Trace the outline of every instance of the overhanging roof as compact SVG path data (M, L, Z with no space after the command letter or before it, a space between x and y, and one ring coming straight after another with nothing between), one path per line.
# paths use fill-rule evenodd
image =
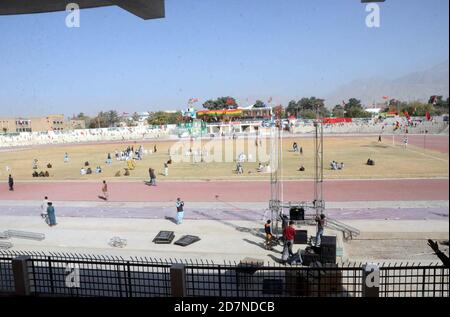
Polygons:
M129 12L146 20L148 19L165 18L165 4L164 0L0 0L0 15L7 15L26 14L65 11L69 3L77 3L81 9L116 5Z

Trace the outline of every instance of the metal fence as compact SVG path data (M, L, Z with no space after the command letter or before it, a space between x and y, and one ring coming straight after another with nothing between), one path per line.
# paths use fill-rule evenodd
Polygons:
M449 269L438 263L425 266L419 264L375 265L376 269L369 272L363 263L304 267L256 263L231 263L217 264L207 261L162 260L153 258L129 258L52 253L48 254L28 252L0 251L0 295L21 295L75 297L159 297L177 296L198 297L357 297L369 296L390 297L449 297Z

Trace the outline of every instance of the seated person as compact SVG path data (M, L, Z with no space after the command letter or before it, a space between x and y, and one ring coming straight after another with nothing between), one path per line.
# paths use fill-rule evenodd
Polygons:
M167 164L172 164L172 159L170 158L167 162Z
M338 163L338 169L341 170L344 168L344 164L342 161L339 165Z
M262 164L260 162L257 169L257 172L262 172L264 168Z
M86 174L92 174L92 169L89 167L86 172Z
M331 165L331 169L333 170L337 170L338 169L337 162L333 161L332 161Z
M82 167L80 171L80 175L86 175L86 171L84 167Z
M301 165L298 171L302 171L301 172L305 171L305 167L302 165Z
M52 164L48 163L47 166L47 168L51 169L52 168Z
M102 173L102 170L100 166L99 165L96 169L96 172L97 174Z
M41 171L38 176L41 177L45 177L45 175L43 171Z
M89 166L89 162L87 161L84 163L85 167L88 167Z
M367 162L367 165L375 165L375 162L371 159L369 158Z
M50 177L50 175L48 171L47 170L44 174L44 177Z
M38 177L39 175L37 171L34 171L32 175L34 177Z
M125 169L124 177L125 176L130 176L130 174L129 169Z
M236 170L237 174L243 174L243 170L242 166L238 161L237 167L236 165Z

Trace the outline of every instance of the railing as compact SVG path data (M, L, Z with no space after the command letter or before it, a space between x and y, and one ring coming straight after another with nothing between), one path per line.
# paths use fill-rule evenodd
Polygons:
M76 255L72 254L0 251L0 296L23 295L67 297L164 297L172 296L195 297L363 297L449 297L449 269L438 264L424 266L412 264L385 265L381 264L369 265L358 263L323 266L316 264L309 267L258 263L231 263L217 264L206 261L184 261L171 259L167 261L151 258L133 258L125 259L121 257Z

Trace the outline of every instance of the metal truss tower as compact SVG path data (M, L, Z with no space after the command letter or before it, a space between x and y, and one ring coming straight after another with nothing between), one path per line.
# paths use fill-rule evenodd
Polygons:
M272 227L273 231L277 236L278 232L278 222L283 212L282 189L281 177L282 157L282 131L281 122L276 122L274 126L271 127L270 138L270 165L271 171L270 178L271 194L271 198L269 203L269 207L271 214Z
M317 216L323 213L325 209L325 203L323 199L323 126L321 118L317 118L314 123L315 131L314 148L315 154L315 158L314 189L314 197L313 206L316 212L316 216Z

